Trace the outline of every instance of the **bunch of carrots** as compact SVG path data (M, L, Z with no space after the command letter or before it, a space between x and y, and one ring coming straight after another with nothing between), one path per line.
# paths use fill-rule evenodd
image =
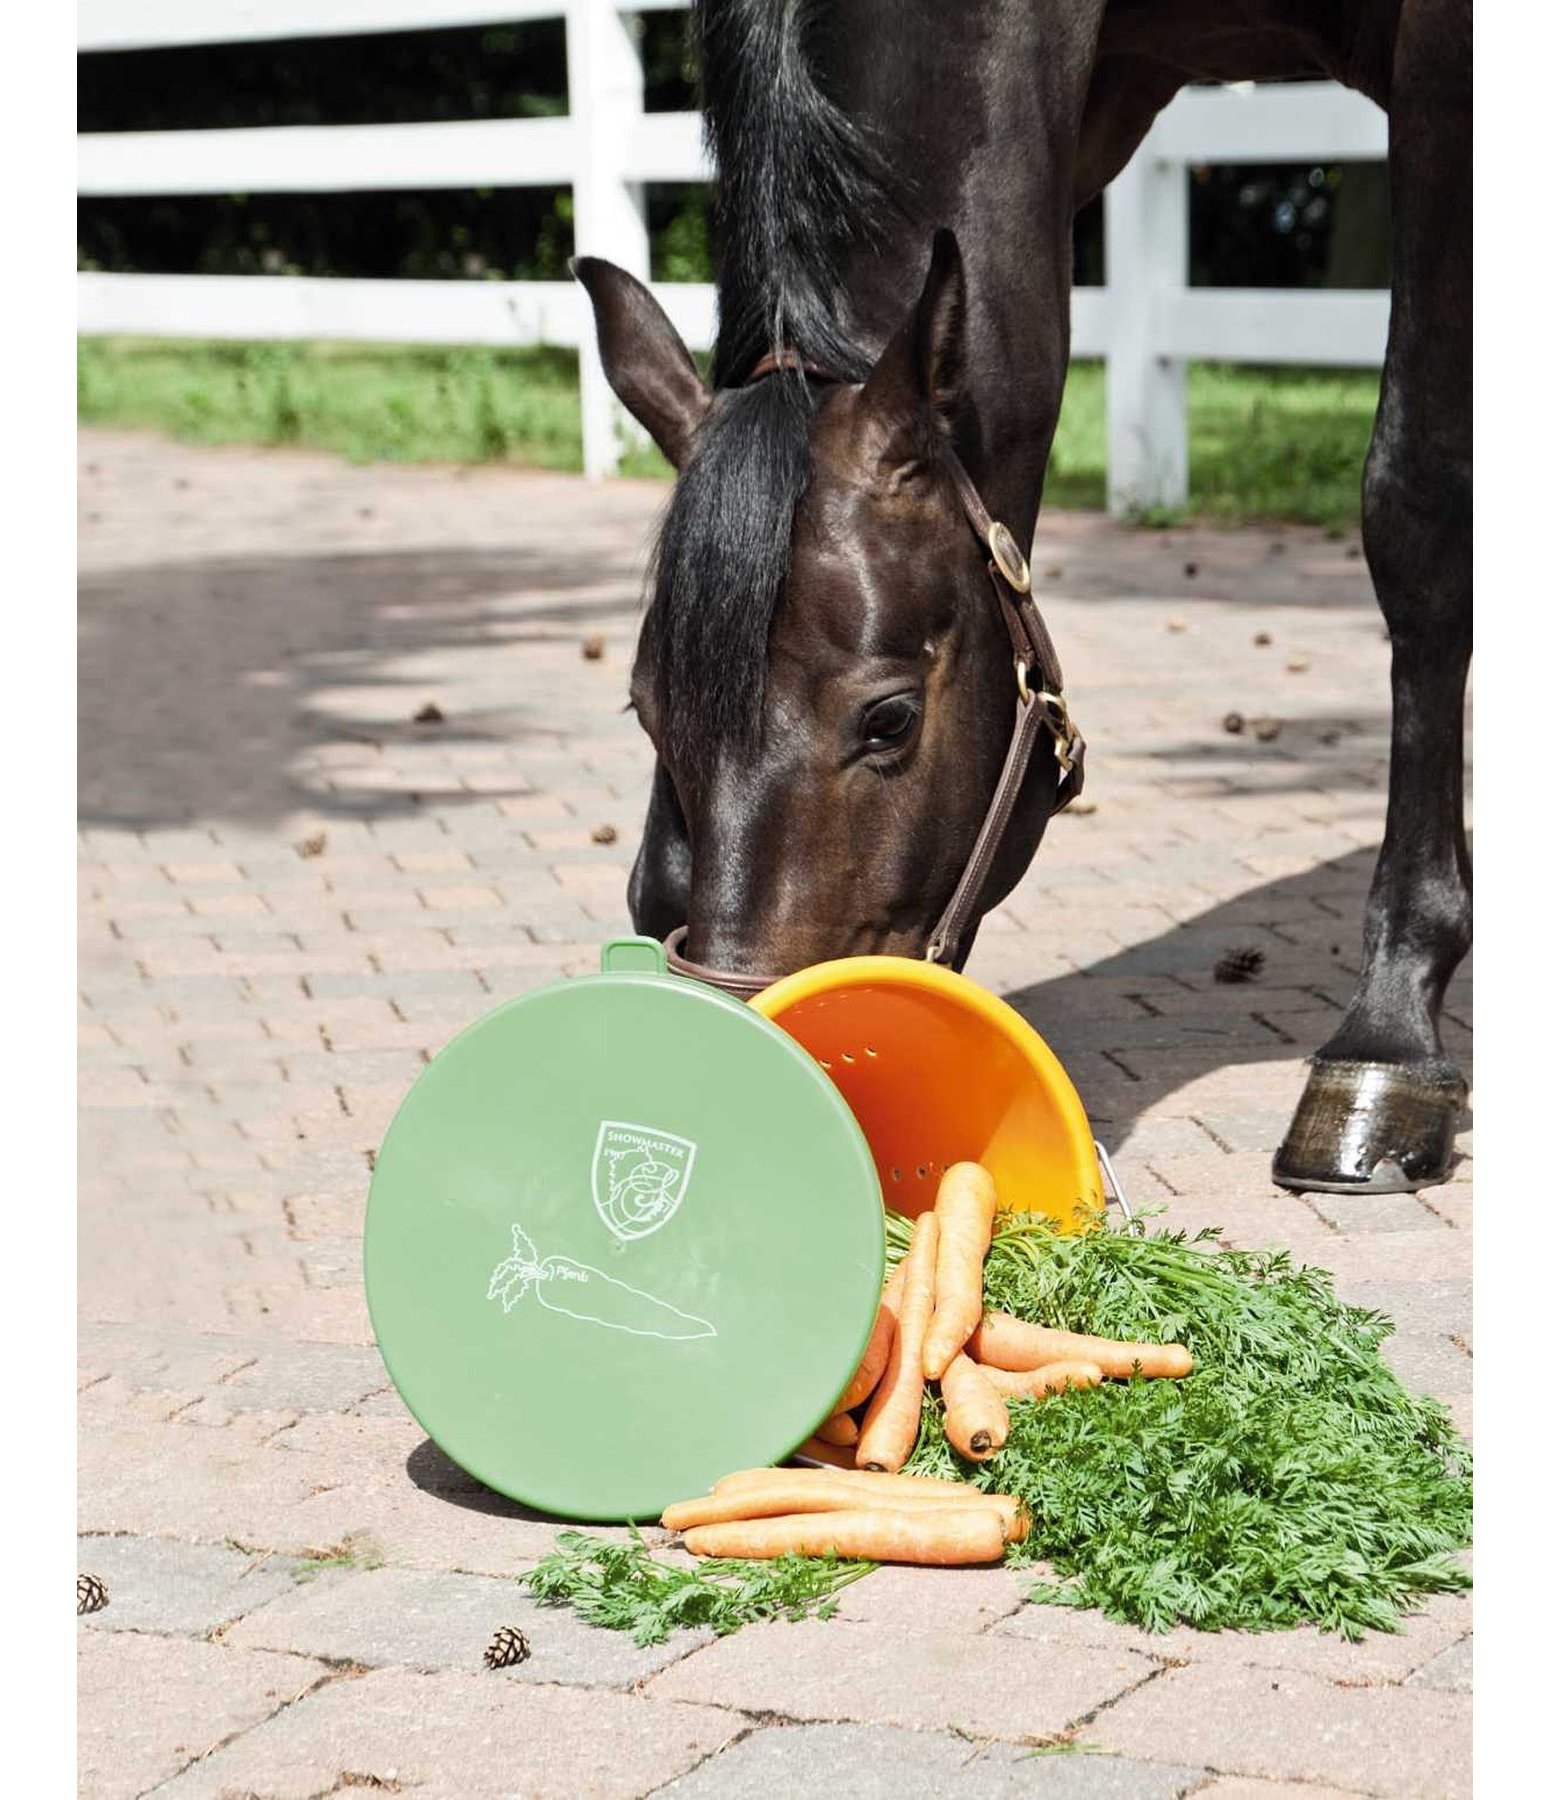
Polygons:
M909 1252L888 1278L865 1352L831 1417L797 1453L826 1467L744 1471L723 1478L706 1499L686 1501L663 1512L663 1524L683 1531L686 1549L704 1556L757 1558L792 1553L940 1564L994 1561L1027 1531L1018 1501L967 1484L898 1474L916 1445L927 1382L940 1383L946 1438L965 1459L982 1463L1004 1446L1010 1430L1009 1399L1034 1401L1108 1379L1185 1377L1193 1364L1184 1345L1122 1342L1045 1328L983 1307L983 1266L993 1232L998 1197L988 1170L964 1161L945 1170L933 1209L918 1218Z

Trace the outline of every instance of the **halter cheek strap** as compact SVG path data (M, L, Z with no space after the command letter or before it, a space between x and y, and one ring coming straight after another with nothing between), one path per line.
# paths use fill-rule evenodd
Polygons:
M1050 632L1032 596L1029 566L1009 529L991 516L980 493L955 453L948 448L944 459L968 522L990 554L987 569L1011 644L1018 699L1013 731L997 785L960 880L928 943L925 959L959 966L963 933L975 917L984 887L1010 823L1039 731L1049 729L1061 772L1053 811L1060 812L1082 791L1087 746L1073 722L1063 693L1063 674Z
M995 789L961 877L927 944L925 960L960 966L964 934L975 918L987 881L1012 818L1039 733L1049 730L1060 771L1054 813L1062 810L1082 792L1087 746L1071 717L1063 692L1063 676L1052 638L1032 594L1029 565L1008 527L994 518L958 456L949 448L941 453L967 521L988 553L988 575L1009 637L1017 689L1017 709L1011 738ZM682 925L666 939L667 961L672 968L746 999L769 983L764 976L717 971L689 961L683 954L688 928ZM745 378L747 386L778 370L799 371L819 381L837 379L790 349L779 348L764 355Z

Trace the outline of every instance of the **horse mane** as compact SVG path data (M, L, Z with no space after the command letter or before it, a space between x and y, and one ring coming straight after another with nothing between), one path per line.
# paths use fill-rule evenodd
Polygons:
M861 130L822 88L817 73L826 22L814 0L696 0L694 11L706 133L720 176L716 215L719 326L711 376L720 393L676 486L657 538L653 562L653 593L642 635L654 665L658 702L675 758L693 764L716 742L749 742L758 729L769 635L787 577L794 517L810 476L808 430L815 402L806 376L783 370L741 387L759 357L775 346L789 348L843 380L862 381L871 365L842 329L841 263L845 250L876 236L888 202L878 158Z
M717 276L720 317L713 375L717 387L735 385L768 349L784 344L846 380L864 378L867 366L837 323L843 300L839 264L845 250L872 237L880 226L887 198L879 158L858 125L824 91L816 75L830 18L845 0L828 0L822 19L814 0L696 0L694 16L706 134L719 174Z

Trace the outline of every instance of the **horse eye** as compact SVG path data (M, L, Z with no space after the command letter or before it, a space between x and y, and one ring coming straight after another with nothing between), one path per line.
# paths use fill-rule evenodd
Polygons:
M909 739L919 721L921 710L917 695L905 693L891 696L876 702L866 709L862 723L862 734L866 750L874 753L898 748Z

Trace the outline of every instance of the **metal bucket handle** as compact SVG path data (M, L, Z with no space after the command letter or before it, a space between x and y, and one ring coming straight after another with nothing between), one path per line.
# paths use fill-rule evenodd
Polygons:
M1095 1147L1103 1174L1106 1190L1106 1202L1116 1203L1127 1222L1132 1221L1134 1217L1133 1209L1107 1149L1102 1142L1095 1140Z

